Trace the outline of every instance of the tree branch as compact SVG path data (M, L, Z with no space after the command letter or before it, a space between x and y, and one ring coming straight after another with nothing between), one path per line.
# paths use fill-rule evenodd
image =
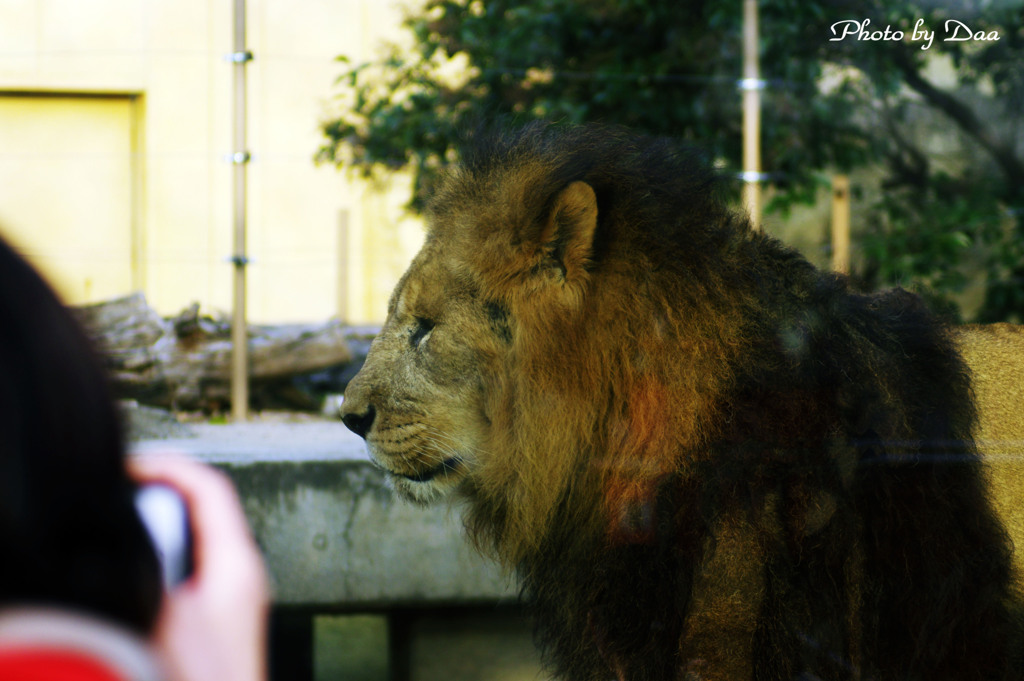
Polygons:
M912 60L901 50L893 50L894 62L903 74L906 84L959 125L962 130L977 141L996 161L1006 176L1008 183L1008 194L1012 196L1022 191L1024 187L1024 163L1013 152L1012 146L995 138L991 131L986 128L970 108L948 93L941 91L921 76Z
M897 117L893 113L886 98L883 102L882 120L897 149L888 154L889 166L893 173L892 177L882 186L887 189L897 186L904 185L910 186L920 189L928 185L929 177L929 162L927 157L916 147L910 143L897 127L896 122Z

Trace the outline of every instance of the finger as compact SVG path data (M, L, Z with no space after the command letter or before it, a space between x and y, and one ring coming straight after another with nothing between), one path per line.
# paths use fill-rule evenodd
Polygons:
M238 569L240 562L254 565L255 569L262 570L262 560L254 541L233 484L225 474L207 465L176 455L158 455L132 458L129 463L129 471L139 482L169 484L181 493L190 512L193 535L195 568L197 573L218 567ZM225 556L227 560L211 560L211 556Z
M161 455L132 458L129 462L129 472L141 483L164 483L173 487L181 493L198 524L213 528L232 526L247 527L237 494L229 478L217 469L178 455Z

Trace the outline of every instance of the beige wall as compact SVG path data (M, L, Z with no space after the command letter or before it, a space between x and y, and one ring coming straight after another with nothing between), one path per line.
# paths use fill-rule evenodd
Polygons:
M0 3L0 231L46 273L70 303L90 302L142 288L160 312L172 315L195 300L211 311L231 309L232 198L231 188L232 66L223 58L232 51L232 2L201 0L6 0ZM342 313L352 323L373 323L382 320L388 294L423 239L420 224L400 208L406 197L401 177L394 180L390 191L370 187L329 166L315 166L312 158L322 139L317 125L330 112L333 84L341 69L333 59L343 52L356 62L373 57L383 41L398 37L401 11L387 0L248 0L248 46L256 58L248 66L249 229L249 317L256 322L313 321Z
M87 300L115 296L142 284L135 249L133 186L133 122L138 108L135 97L78 97L0 96L0 224L7 239L46 273L62 295L68 300Z

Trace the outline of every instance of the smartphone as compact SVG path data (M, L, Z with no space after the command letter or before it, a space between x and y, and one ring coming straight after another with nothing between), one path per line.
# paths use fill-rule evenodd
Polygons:
M140 517L148 533L160 565L162 581L165 589L169 591L188 579L192 572L192 546L191 529L187 507L180 493L168 485L158 484L149 484L138 488L135 497L135 504Z

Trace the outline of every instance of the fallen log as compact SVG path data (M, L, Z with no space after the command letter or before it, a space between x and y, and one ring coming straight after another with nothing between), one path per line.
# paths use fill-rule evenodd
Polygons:
M166 319L149 307L142 292L125 297L77 308L75 312L102 355L110 373L117 397L177 410L195 410L222 411L230 406L230 369L232 348L229 322L201 315L196 303L174 318ZM348 339L353 332L336 319L318 325L249 326L250 390L255 407L283 407L317 409L311 398L287 394L292 378L342 366L354 361Z

